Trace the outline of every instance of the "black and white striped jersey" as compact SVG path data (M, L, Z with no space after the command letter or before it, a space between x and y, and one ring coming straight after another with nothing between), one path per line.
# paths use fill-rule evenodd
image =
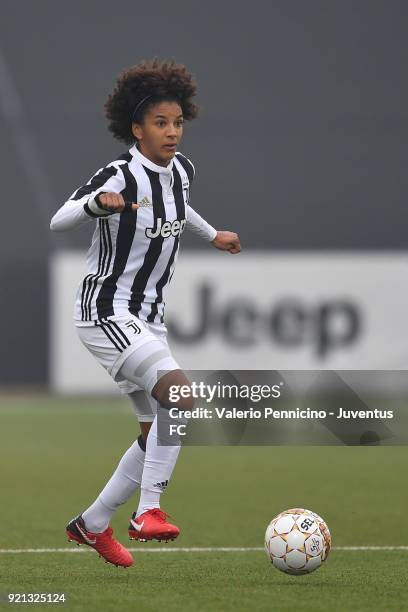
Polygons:
M76 299L74 317L77 325L89 325L96 321L110 316L131 313L143 320L150 322L163 322L165 289L171 279L177 259L181 234L186 226L208 240L215 239L216 230L197 214L189 205L189 193L195 172L193 164L178 151L167 167L158 166L140 153L135 144L129 151L97 172L86 185L77 189L51 220L51 229L58 231L72 228L93 218L97 221L87 256L87 274L80 284ZM121 193L126 201L138 202L139 206L137 211L126 210L120 214L106 211L98 207L94 199L97 194L103 192Z

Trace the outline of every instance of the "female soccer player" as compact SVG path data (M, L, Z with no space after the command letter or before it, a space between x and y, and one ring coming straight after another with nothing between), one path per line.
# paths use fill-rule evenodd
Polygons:
M238 235L228 231L217 231L189 206L189 195L195 172L192 162L176 150L183 134L183 121L196 118L198 110L192 100L196 93L196 86L185 66L156 59L150 62L141 62L120 75L105 105L109 128L115 138L131 146L129 150L95 174L86 185L76 190L51 220L51 230L64 231L93 220L96 224L87 258L88 273L79 285L74 317L80 340L130 398L140 424L141 434L123 456L115 472L92 505L71 521L66 529L69 539L93 547L108 562L125 567L132 565L134 557L114 538L109 522L115 510L129 499L137 489L141 489L139 505L130 520L129 537L140 540L168 540L178 537L179 529L167 521L168 516L160 510L160 495L167 486L179 453L180 446L161 446L157 444L157 404L169 407L169 386L189 383L173 356L167 343L164 321L164 292L173 274L183 230L187 227L219 249L235 253L241 250ZM182 409L191 409L191 398L184 398L176 405Z

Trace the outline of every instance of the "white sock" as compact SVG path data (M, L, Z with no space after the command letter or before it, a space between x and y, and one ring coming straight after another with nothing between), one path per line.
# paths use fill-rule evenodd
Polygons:
M180 449L180 445L168 446L157 446L157 414L151 428L147 439L145 460L144 465L141 486L141 494L136 516L139 516L149 509L160 508L160 496L167 486L169 480L174 469Z
M114 512L118 507L126 502L141 485L145 457L144 444L141 435L125 453L120 461L116 470L96 500L82 515L87 530L94 533L102 533L108 526L111 518Z

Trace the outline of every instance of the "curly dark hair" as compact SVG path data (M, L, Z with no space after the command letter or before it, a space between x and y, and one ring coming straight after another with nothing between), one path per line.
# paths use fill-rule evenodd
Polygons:
M117 79L114 91L109 96L105 104L106 117L109 121L108 129L112 132L115 138L129 145L134 143L135 138L132 132L132 123L136 122L142 124L145 114L149 108L162 101L175 101L180 104L184 119L191 120L198 116L198 107L192 102L192 98L196 95L197 87L192 75L183 64L178 64L173 60L160 61L157 57L150 61L142 60L136 65L121 73ZM134 114L135 109L140 103L140 109ZM148 96L146 102L142 101Z

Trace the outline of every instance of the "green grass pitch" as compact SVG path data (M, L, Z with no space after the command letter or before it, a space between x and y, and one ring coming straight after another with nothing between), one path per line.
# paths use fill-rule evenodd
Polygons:
M179 540L166 546L169 552L141 552L145 549L161 548L164 544L128 542L127 521L138 500L131 500L116 513L112 525L119 540L135 549L135 565L127 570L105 564L94 551L68 544L64 532L65 523L92 501L110 475L124 451L138 435L138 425L125 398L62 399L44 396L0 396L1 533L0 546L0 608L11 606L3 601L6 593L65 592L67 599L63 609L80 610L195 612L200 611L348 611L407 610L408 604L406 573L408 550L347 551L334 549L325 565L311 576L289 577L272 567L263 551L227 552L170 552L174 547L262 547L265 528L272 517L284 509L297 506L311 508L323 516L331 529L334 546L408 546L405 511L408 498L406 482L406 448L398 447L184 447L170 485L161 502L181 529ZM78 552L10 553L5 550L71 548ZM30 604L35 609L51 609L63 604Z

